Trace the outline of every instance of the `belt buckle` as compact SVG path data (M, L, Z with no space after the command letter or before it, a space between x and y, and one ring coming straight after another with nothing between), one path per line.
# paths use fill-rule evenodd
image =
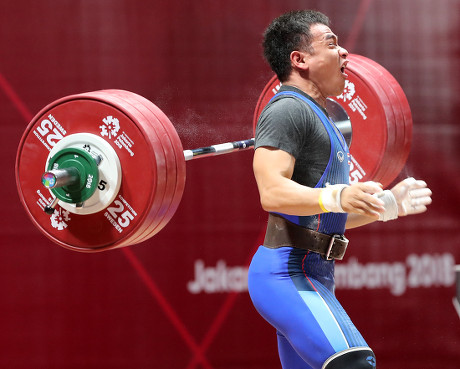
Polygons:
M335 239L339 239L340 237L340 235L334 234L334 236L333 234L329 243L327 251L325 257L326 260L332 260L335 258L330 257Z

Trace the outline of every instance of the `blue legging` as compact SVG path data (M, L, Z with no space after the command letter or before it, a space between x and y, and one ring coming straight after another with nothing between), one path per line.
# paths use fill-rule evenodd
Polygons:
M366 343L334 295L334 261L326 261L318 254L304 250L288 247L273 249L260 246L253 258L249 270L249 292L254 305L260 314L277 330L279 354L283 369L321 369L325 361L336 353L354 347L369 347Z

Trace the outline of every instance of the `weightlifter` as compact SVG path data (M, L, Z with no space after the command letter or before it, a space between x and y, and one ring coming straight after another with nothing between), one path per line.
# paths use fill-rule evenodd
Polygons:
M253 166L262 206L270 214L264 243L254 255L249 271L249 292L256 309L277 331L279 354L283 369L367 369L376 367L375 356L334 295L334 260L343 258L348 241L344 236L345 229L361 226L376 221L387 221L411 214L423 213L431 202L431 192L424 181L407 178L390 190L384 191L381 184L373 182L349 184L348 147L341 133L329 119L326 108L326 97L341 95L345 85L348 52L339 45L337 36L330 30L328 17L319 12L306 10L289 12L275 19L265 31L263 45L265 57L282 84L281 89L263 110L257 125Z

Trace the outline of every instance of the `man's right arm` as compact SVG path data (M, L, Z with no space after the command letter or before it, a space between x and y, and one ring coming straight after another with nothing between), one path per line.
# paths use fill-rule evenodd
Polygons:
M303 216L317 214L322 212L318 201L320 190L301 185L291 180L294 168L295 158L288 153L282 150L270 147L260 147L255 150L253 165L254 173L259 191L261 204L264 210L271 212L279 212L292 215L298 215Z
M264 210L271 212L278 212L291 215L307 216L325 212L320 205L320 194L325 189L306 187L291 180L295 162L295 158L285 151L271 147L260 147L255 150L253 165L253 169L259 191L261 204ZM353 184L342 191L340 207L346 212L364 215L376 220L384 209L382 201L371 195L377 192L382 191L380 185L370 182Z

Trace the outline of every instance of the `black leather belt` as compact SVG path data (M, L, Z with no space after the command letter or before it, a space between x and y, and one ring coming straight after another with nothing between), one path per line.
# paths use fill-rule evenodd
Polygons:
M349 241L342 235L328 235L305 228L295 224L289 221L277 214L270 213L269 216L267 229L263 246L270 248L277 248L287 246L303 249L321 254L327 260L337 259L342 260L346 250Z

